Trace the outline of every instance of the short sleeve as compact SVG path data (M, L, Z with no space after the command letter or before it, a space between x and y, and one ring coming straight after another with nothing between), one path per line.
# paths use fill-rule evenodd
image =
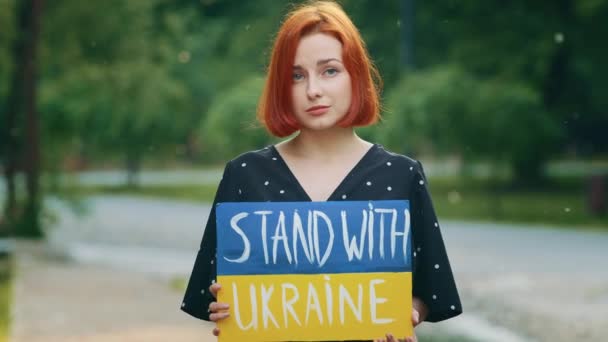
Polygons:
M411 201L414 256L413 285L413 295L423 301L429 310L425 321L435 322L447 319L462 314L462 308L458 293L439 225L433 206L422 164L418 162L416 173L413 179L413 197Z
M205 229L198 253L197 254L181 307L183 311L197 318L205 320L209 320L209 304L215 300L209 291L209 287L216 279L216 228L216 204L223 202L231 202L236 201L235 188L235 176L233 172L229 161L225 167L222 178L219 184Z

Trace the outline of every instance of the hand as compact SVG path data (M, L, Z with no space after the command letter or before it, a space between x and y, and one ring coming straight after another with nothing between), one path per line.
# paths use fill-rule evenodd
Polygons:
M399 339L395 338L392 334L388 333L390 334L386 334L386 339L374 339L374 342L416 342L418 341L416 335L414 334L413 336L407 337L403 339Z
M421 321L421 311L423 316L425 316L428 310L423 302L419 299L415 297L413 299L412 320L412 324L415 328ZM417 342L417 338L415 334L413 336L402 339L396 339L393 335L389 333L390 334L386 334L386 339L375 339L374 342Z
M213 330L213 336L219 336L221 330L217 326L217 322L218 322L226 318L230 315L228 311L229 309L229 304L223 303L213 302L209 305L210 315L210 321L216 322L216 326ZM217 292L221 289L221 285L217 283L213 283L209 288L209 292L210 291L214 298L217 298Z

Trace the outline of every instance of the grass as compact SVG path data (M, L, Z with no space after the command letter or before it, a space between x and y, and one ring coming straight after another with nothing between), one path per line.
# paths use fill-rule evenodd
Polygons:
M430 187L436 211L440 218L477 221L507 222L533 224L548 224L554 226L581 226L589 228L608 228L608 220L606 216L602 217L592 215L587 207L584 185L582 180L574 178L552 179L542 186L514 188L507 183L490 183L478 180L458 181L454 179L430 179Z
M173 277L169 282L169 286L171 289L181 293L185 291L187 287L187 285L188 279L184 277Z
M11 281L11 259L6 257L0 257L0 342L8 341L10 324L10 308L12 296Z
M493 182L472 179L466 180L455 178L432 178L430 182L430 189L437 215L442 219L537 224L546 224L556 226L579 226L597 229L608 229L607 216L599 217L591 215L586 206L584 186L582 179L572 178L553 179L541 186L514 188L507 183ZM69 194L78 195L112 194L117 195L134 195L202 202L212 202L216 189L216 185L160 185L135 188L124 186L71 186L66 189Z
M158 186L132 187L128 186L69 186L64 189L70 196L74 195L81 196L97 195L101 194L116 195L132 195L161 198L166 198L180 200L202 202L212 202L217 188L217 185L160 185Z

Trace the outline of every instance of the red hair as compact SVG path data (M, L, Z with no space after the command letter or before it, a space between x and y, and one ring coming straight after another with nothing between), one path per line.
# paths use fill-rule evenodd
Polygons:
M365 126L375 123L379 118L379 92L381 84L381 79L369 56L364 43L359 32L351 20L339 5L333 2L323 1L316 1L297 8L288 14L276 36L268 69L266 82L259 102L257 112L258 118L274 136L285 137L300 129L299 124L292 112L292 81L293 66L296 50L301 38L312 33L322 33L331 35L340 41L342 45L343 63L351 78L352 96L350 108L345 116L337 124L342 127Z

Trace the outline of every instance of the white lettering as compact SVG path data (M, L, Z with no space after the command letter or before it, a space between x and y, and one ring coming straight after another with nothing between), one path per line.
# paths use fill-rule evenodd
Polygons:
M296 286L290 283L283 283L281 287L282 289L282 293L283 313L285 328L289 327L288 326L288 319L287 314L289 313L293 318L299 326L302 326L292 305L299 299L299 294L298 290ZM288 289L292 290L293 294L293 298L287 299L286 290Z
M230 221L231 228L236 231L237 234L242 238L244 247L243 246L243 251L240 257L236 259L230 259L224 256L224 259L230 262L237 263L242 263L248 260L250 253L250 244L249 240L243 230L238 227L237 223L242 219L248 216L248 213L242 212L244 213L239 213L232 217Z
M381 304L387 302L387 298L376 297L376 290L375 288L376 284L381 284L386 281L382 279L370 279L369 292L370 307L371 315L371 319L374 324L386 324L390 323L394 321L394 319L388 318L377 318L377 304Z

